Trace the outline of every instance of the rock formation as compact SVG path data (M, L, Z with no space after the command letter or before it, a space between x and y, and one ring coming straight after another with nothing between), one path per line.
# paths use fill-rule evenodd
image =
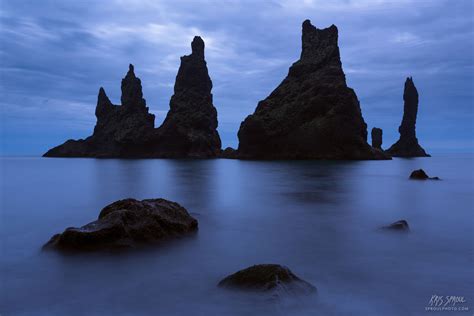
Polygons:
M102 87L99 91L96 112L97 122L92 136L82 140L69 140L63 144L48 151L44 156L49 157L133 157L138 158L161 157L188 158L203 158L216 157L221 152L221 143L217 129L217 112L212 103L212 85L204 58L204 41L199 37L195 37L192 43L192 55L181 57L181 65L179 69L173 95L170 102L170 110L164 122L158 129L154 128L154 115L149 113L142 91L141 80L135 76L133 64L129 66L129 70L122 82L121 106L113 105Z
M71 250L96 250L113 248L132 247L140 244L156 242L169 237L179 236L197 230L198 222L188 214L185 208L174 202L162 199L152 199L140 201L133 199L125 199L113 203L103 208L97 220L79 228L69 227L63 233L54 235L44 247L46 249Z
M282 289L298 294L308 294L316 291L315 287L309 283L299 278L286 267L275 264L259 264L239 271L221 280L218 285L221 287L244 290L271 291Z
M381 227L384 228L382 229L397 231L409 231L409 226L406 220L400 220L386 226Z
M414 170L410 175L409 179L416 180L429 180L427 179L434 180L440 180L440 178L438 177L429 177L423 169L417 169L419 170Z
M382 150L382 139L383 133L382 129L374 127L371 131L372 147L378 149Z
M170 109L164 121L157 134L157 143L155 156L166 157L197 157L204 158L217 156L221 150L221 141L217 129L218 124L217 117L217 112L213 104L213 97L211 93L212 84L204 57L204 41L197 35L192 42L192 54L181 58L181 64L176 79L173 96L170 101Z
M396 157L430 157L419 144L416 135L416 121L418 109L418 101L419 103L418 93L411 77L407 77L405 84L403 97L404 101L404 110L402 122L399 128L400 137L399 140L388 149L389 154Z
M139 156L145 153L147 149L146 145L153 133L155 116L149 113L145 99L143 99L141 83L140 79L135 76L133 65L130 65L128 72L122 81L121 87L122 93L122 106L113 105L107 96L104 89L100 87L95 114L97 118L97 122L92 135L84 140L69 140L63 144L48 151L44 156L49 157L128 157Z
M307 19L302 26L302 50L300 59L290 67L288 75L276 89L265 99L259 102L254 114L247 117L241 124L238 136L240 141L238 150L240 158L259 159L367 159L386 158L382 152L374 150L367 142L367 127L363 119L358 99L354 91L347 86L341 63L338 44L338 28L333 25L325 29L317 29Z

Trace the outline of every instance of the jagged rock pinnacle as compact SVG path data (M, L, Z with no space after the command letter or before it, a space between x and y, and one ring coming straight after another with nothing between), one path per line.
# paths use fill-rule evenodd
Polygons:
M134 70L134 66L130 63L129 69L126 75L122 80L121 86L122 94L121 99L122 105L127 107L131 106L136 107L146 107L146 102L143 98L141 80L135 76Z
M205 44L204 42L200 36L195 36L191 44L192 50L192 55L197 57L200 58L204 59L204 52Z

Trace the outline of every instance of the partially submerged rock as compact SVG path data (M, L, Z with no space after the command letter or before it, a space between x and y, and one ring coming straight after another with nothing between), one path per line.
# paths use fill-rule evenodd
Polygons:
M399 127L400 139L388 149L389 154L396 157L430 157L419 144L416 135L416 122L418 110L419 95L417 90L411 77L407 77L405 84L403 97L404 101L404 109L402 122Z
M233 159L237 159L238 157L238 152L234 148L228 147L224 149L226 150L222 150L219 157L222 158Z
M383 226L382 228L387 230L400 231L410 231L409 226L406 220L400 220L395 222L390 224L391 225Z
M239 271L225 278L219 282L218 286L227 288L245 290L270 291L284 289L292 293L307 294L314 292L316 292L316 287L305 281L299 278L286 267L276 264L259 264Z
M91 250L124 247L132 247L136 245L155 242L166 238L178 236L198 230L198 221L190 216L187 210L177 203L162 199L149 199L141 201L133 199L124 199L113 203L103 208L97 220L79 228L71 227L66 229L63 233L54 235L43 248L63 250Z
M440 180L440 178L438 177L429 177L423 169L417 169L419 170L414 170L411 174L409 178L415 180Z
M367 126L363 119L359 102L354 90L348 87L342 67L338 43L338 29L334 24L325 29L318 29L307 19L302 25L302 49L300 59L290 67L288 75L274 91L265 99L259 102L254 113L250 115L242 122L238 133L239 141L239 157L245 159L391 159L382 152L374 150L367 142Z

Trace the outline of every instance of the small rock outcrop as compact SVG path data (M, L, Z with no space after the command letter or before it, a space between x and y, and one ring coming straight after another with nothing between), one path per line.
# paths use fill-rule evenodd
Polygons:
M233 159L237 159L238 157L238 153L234 148L228 147L221 151L219 158Z
M197 230L198 226L197 220L190 216L186 209L176 203L163 199L151 199L140 201L133 199L125 199L113 203L103 208L97 220L78 228L72 227L66 229L63 233L54 235L44 247L46 249L69 250L73 251L96 250L116 248L131 247L141 244L157 242L166 238L180 236Z
M212 84L204 57L204 41L199 37L195 37L192 43L192 55L181 57L181 65L179 69L173 95L170 102L170 109L164 122L158 129L154 128L155 115L150 114L142 93L141 80L135 76L133 64L129 66L129 71L123 79L121 86L122 91L121 100L122 106L113 105L107 96L104 89L100 88L95 112L97 120L93 135L85 139L77 140L69 140L63 144L52 149L45 153L44 157L84 157L165 158L209 158L219 156L221 149L221 143L217 128L217 112L212 102Z
M178 157L205 158L216 157L221 152L221 141L217 129L218 123L216 109L213 104L212 82L209 76L206 62L204 56L204 41L197 35L192 42L192 54L181 57L181 64L176 79L173 96L170 101L170 109L163 123L158 129L156 140L157 144L154 156L167 157Z
M340 58L338 43L338 30L335 24L325 29L317 29L307 19L302 25L302 50L300 59L290 67L288 75L276 89L265 99L259 102L255 112L242 122L238 133L239 141L238 153L240 158L249 159L389 159L380 151L375 151L367 142L367 126L363 119L358 99L354 91L347 86Z
M381 227L384 228L382 229L397 231L410 231L409 226L406 220L400 220L386 226Z
M382 129L374 127L371 131L372 147L378 149L382 150L382 141L383 133Z
M423 169L417 169L419 170L414 170L410 175L409 179L418 180L440 180L440 178L438 177L429 177Z
M403 97L404 101L404 110L402 122L399 128L400 137L398 141L390 147L387 151L390 155L397 157L430 157L419 144L416 135L416 122L418 109L419 97L418 92L411 77L407 77L405 84Z
M316 291L316 287L305 281L299 278L286 267L275 264L259 264L239 271L225 278L218 283L218 286L227 288L243 290L272 291L282 289L293 293L308 294Z

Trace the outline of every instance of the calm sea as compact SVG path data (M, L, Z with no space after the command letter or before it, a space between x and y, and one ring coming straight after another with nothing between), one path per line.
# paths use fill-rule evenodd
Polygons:
M1 158L0 279L0 315L7 315L429 315L438 313L424 311L433 296L463 296L466 302L455 306L470 308L462 315L472 315L474 306L474 155L440 155L429 158L350 162L287 161L269 162L226 160L119 160L28 158ZM116 200L130 197L138 199L163 197L180 203L199 221L199 232L194 236L173 241L160 246L119 253L64 255L41 251L42 245L53 235L70 226L79 226L96 219L102 207ZM263 295L227 291L215 287L221 278L240 269L259 263L277 263L288 266L293 272L318 287L318 295L311 297L286 297L275 300ZM400 219L407 219L412 230L407 234L383 232L377 228ZM430 176L439 176L443 181L409 181L411 171L422 167Z

